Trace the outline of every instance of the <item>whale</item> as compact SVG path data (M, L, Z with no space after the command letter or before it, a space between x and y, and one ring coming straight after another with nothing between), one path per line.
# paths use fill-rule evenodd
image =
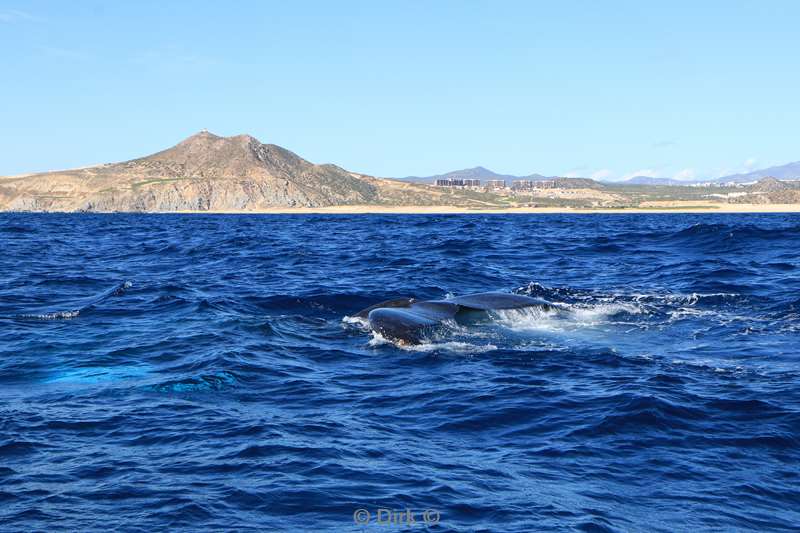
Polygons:
M448 320L463 322L474 319L475 315L485 314L491 311L531 308L537 308L548 311L554 306L546 300L518 294L497 292L484 292L437 300L422 300L406 297L384 301L364 309L354 316L367 321L371 330L389 340L405 344L418 344L424 341L425 335L437 326Z

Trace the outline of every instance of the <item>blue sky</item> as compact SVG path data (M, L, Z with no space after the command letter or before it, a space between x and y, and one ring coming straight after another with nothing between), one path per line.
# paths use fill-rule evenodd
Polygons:
M618 178L636 173L669 177L711 177L800 160L800 1L611 2L389 1L338 2L166 2L0 1L0 173L4 175L124 160L158 151L203 128L224 136L248 132L264 142L279 144L314 162L331 162L349 169L381 176L427 175L479 165L510 174L538 173Z

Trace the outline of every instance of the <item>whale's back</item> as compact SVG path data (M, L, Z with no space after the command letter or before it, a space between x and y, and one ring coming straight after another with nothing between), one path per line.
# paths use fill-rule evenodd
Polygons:
M550 304L544 300L511 293L487 292L440 300L419 301L409 298L390 300L365 309L356 315L367 318L372 329L389 339L410 343L419 343L426 331L449 319L457 319L458 315L466 311L481 311L485 312L494 310L517 309L530 307L551 308Z

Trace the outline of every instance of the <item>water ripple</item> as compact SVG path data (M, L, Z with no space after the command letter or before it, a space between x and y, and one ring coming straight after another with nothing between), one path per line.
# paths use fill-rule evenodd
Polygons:
M52 215L2 214L0 220L0 464L0 522L6 530L238 530L361 531L352 520L356 509L436 510L442 531L579 531L792 530L800 518L794 502L800 500L800 369L797 362L800 326L800 222L796 215L300 216ZM446 324L419 346L399 346L371 334L355 313L379 301L403 297L438 298L489 290L513 291L554 302L553 311L497 311L468 325Z

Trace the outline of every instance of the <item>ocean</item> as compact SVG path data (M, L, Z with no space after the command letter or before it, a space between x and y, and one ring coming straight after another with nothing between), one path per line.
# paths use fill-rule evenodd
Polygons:
M0 531L391 531L582 532L795 531L800 527L800 216L784 214L523 215L268 215L0 214ZM418 345L399 346L371 333L354 315L363 308L394 297L441 298L485 291L518 292L558 304L557 310L496 311L471 326L445 323Z

